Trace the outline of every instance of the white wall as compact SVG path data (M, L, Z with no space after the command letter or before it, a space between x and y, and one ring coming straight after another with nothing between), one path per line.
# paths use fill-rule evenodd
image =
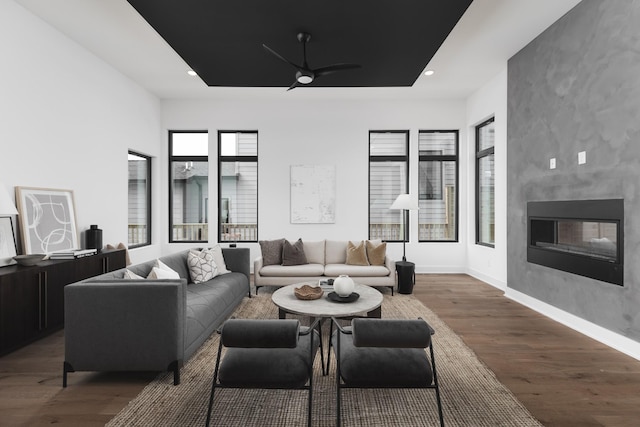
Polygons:
M417 153L417 137L419 129L460 129L461 147L466 138L465 105L463 101L377 101L329 100L301 101L283 90L281 100L162 100L164 137L163 150L167 149L167 130L209 129L210 135L210 175L214 180L217 173L217 130L258 130L259 170L259 240L285 237L289 239L317 240L326 238L359 240L368 238L368 130L410 130L410 158L411 192L417 191L418 162ZM336 224L290 224L289 166L299 164L336 165ZM417 243L417 215L411 214L411 242L407 243L407 259L415 262L417 271L466 271L466 228L461 222L459 243ZM210 210L213 223L217 210L217 187L210 185ZM393 243L388 246L389 253L398 260L402 255L402 243ZM460 218L466 218L465 188L461 192ZM252 258L259 255L258 244L245 244L252 248ZM466 167L461 167L460 183L466 183ZM170 245L165 252L177 250L188 245ZM211 227L210 242L216 240L216 227ZM163 177L161 184L166 187L168 180ZM164 242L168 231L162 230Z
M0 51L3 55L0 70L0 180L11 194L15 186L69 189L74 191L78 228L84 230L97 223L103 230L103 243L127 242L127 149L153 156L154 179L157 183L160 178L158 158L162 152L159 100L86 50L12 1L1 1L0 6ZM132 252L133 262L141 261L158 255L160 247L156 245ZM154 212L159 212L161 208L157 185L154 197ZM153 240L158 242L158 233Z
M466 184L468 190L466 199L463 203L468 207L467 228L468 273L501 289L505 289L507 285L507 268L506 264L507 256L506 200L507 192L506 154L507 146L507 69L505 64L505 69L467 99L466 112L467 140L466 166L468 167ZM493 116L495 119L495 248L475 244L475 126Z
M410 130L410 192L417 191L418 162L417 138L419 129L460 129L459 243L417 243L417 214L411 214L411 241L407 243L407 258L416 263L417 272L468 272L501 287L506 281L505 175L506 123L506 70L468 100L379 101L333 100L303 101L284 89L280 99L166 100L161 102L104 62L13 2L0 2L0 47L3 53L3 65L0 69L1 90L0 105L2 153L0 157L0 179L11 193L15 185L74 189L79 229L84 230L94 223L104 229L104 243L127 242L127 149L153 156L153 246L132 251L132 261L138 262L194 245L168 243L168 198L167 129L210 129L211 177L217 174L217 130L259 130L259 238L348 239L367 239L368 201L368 130ZM492 115L496 116L496 249L488 249L474 245L473 174L473 125ZM336 224L296 225L289 222L289 167L296 164L330 164L336 166L337 178ZM217 185L210 185L210 211L215 222ZM391 243L389 253L398 260L402 255L402 244ZM259 254L258 244L248 244L254 257ZM216 227L211 227L210 242L216 240Z

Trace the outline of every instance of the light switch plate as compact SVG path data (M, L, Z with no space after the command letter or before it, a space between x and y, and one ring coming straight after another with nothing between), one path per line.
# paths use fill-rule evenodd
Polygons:
M556 158L551 158L549 164L549 168L551 169L555 169L556 167Z
M582 151L578 153L578 164L581 165L586 163L586 151Z

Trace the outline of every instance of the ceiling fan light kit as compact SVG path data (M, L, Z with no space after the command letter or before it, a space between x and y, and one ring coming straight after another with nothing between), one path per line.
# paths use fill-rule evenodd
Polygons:
M340 63L314 69L311 69L308 65L306 53L306 44L311 40L311 34L302 32L297 34L298 41L302 44L303 52L303 61L301 66L285 58L274 50L263 44L263 48L268 52L280 60L292 66L297 69L294 83L286 90L291 90L301 85L307 85L311 83L321 76L338 71L361 68L360 64Z
M305 70L301 70L303 71L297 71L296 74L296 78L297 82L301 84L305 84L305 85L310 83L314 81L314 76L312 72Z

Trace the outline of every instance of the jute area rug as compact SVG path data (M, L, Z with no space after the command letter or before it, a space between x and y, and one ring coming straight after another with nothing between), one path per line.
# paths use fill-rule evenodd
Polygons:
M446 426L480 427L511 426L542 426L512 394L443 321L411 295L385 294L382 309L382 318L423 318L435 329L434 346ZM173 387L172 374L162 373L106 425L109 426L203 426L205 421L218 343L218 334L213 334L186 364L181 373L181 384ZM383 426L398 427L439 425L434 390L409 390L349 389L342 392L342 412L343 426ZM218 389L213 409L213 426L306 426L307 391L298 390L252 390ZM319 354L315 362L313 396L313 426L336 426L335 358L332 358L331 369L328 376L322 376ZM277 318L277 309L271 301L271 293L261 291L258 297L246 298L233 315L238 318ZM301 318L304 325L309 320Z

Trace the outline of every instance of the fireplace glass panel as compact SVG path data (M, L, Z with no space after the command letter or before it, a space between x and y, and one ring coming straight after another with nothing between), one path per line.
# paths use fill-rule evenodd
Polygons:
M532 228L531 238L533 246L549 250L586 256L597 259L614 263L618 260L617 248L618 222L606 222L571 220L556 220L544 219L542 220L533 220L531 224Z

